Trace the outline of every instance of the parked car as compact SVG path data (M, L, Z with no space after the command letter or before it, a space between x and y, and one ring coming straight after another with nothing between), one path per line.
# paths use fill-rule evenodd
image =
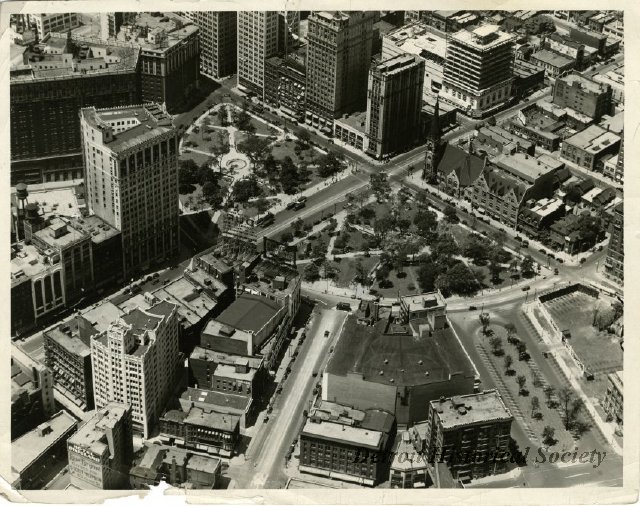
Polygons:
M152 276L153 278L157 278L159 277L159 273L155 272Z
M559 274L559 272L558 268L554 268L554 274L557 275Z
M558 258L556 259L558 263L563 264L564 262L565 261L561 258Z
M327 338L330 336L330 331L328 330L327 329L324 333L324 337Z
M477 310L477 307L472 305L470 306L469 307L469 311L473 311Z
M519 354L519 360L522 361L526 361L530 360L531 357L529 353L525 351L524 351L520 353Z
M528 285L522 287L522 291L528 291L530 290L530 286Z
M291 201L286 205L286 209L289 210L290 210L294 209L297 203L295 202L297 201Z
M341 302L337 304L337 308L338 310L347 311L351 311L351 307L350 304L343 302Z

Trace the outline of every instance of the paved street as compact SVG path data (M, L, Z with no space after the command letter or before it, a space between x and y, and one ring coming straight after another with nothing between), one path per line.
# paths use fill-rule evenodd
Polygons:
M235 481L234 488L282 488L286 482L283 467L288 449L297 436L303 421L303 411L308 410L313 386L320 381L322 372L329 356L329 350L335 343L348 313L331 309L319 309L311 324L302 350L293 365L291 374L286 381L281 395L276 401L273 412L269 420L259 431L247 450L245 465L234 466L229 469L229 476ZM323 336L326 330L330 331L329 339ZM259 419L257 424L264 423Z

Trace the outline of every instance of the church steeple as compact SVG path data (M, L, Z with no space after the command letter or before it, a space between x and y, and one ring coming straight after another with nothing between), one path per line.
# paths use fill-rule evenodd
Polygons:
M429 130L426 139L425 163L423 173L423 178L431 183L437 183L437 166L440 161L440 157L442 145L441 139L442 135L439 118L439 97L436 97L436 101L432 118L429 126Z

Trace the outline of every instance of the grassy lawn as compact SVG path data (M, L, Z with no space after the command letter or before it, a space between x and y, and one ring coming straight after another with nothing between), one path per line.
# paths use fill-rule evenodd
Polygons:
M413 295L420 292L419 284L417 278L418 266L404 266L403 273L407 275L405 276L398 277L398 273L395 269L391 270L387 280L394 284L393 286L386 288L379 288L379 282L377 282L371 287L376 290L379 295L386 298L390 298L397 297L399 291L401 295Z
M255 133L259 135L277 135L278 131L270 126L266 123L256 119L252 117L250 121L252 125L253 125L255 129Z
M338 287L350 287L356 274L355 266L358 259L350 258L345 258L332 262L335 267L340 270L334 279L335 282ZM369 272L375 265L378 261L378 257L366 257L359 257L366 271Z
M373 238L367 234L365 234L359 231L345 226L340 233L342 235L346 235L348 238L346 244L346 246L343 251L337 251L337 248L334 248L334 254L339 254L344 252L357 251L364 251L364 246L371 243Z
M209 160L209 156L200 153L194 152L183 152L180 156L180 160L185 160L189 159L193 160L196 164L201 165ZM189 149L188 147L184 149ZM199 147L195 149L200 149Z

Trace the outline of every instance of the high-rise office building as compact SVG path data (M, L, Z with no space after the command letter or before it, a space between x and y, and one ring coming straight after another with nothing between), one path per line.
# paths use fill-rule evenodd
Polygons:
M133 458L133 442L131 408L126 405L115 403L108 403L83 424L72 437L67 440L67 451L69 463L70 484L80 489L101 489L105 490L127 488L128 482L128 474Z
M135 20L137 13L133 12L104 12L100 14L100 35L103 40L116 38L119 31L122 26Z
M97 39L86 41L60 33L50 33L39 46L30 47L24 54L24 65L12 68L10 74L11 184L24 183L35 184L83 177L82 165L79 111L82 107L95 106L99 108L141 103L139 71L140 48L114 43L106 43Z
M405 54L388 59L370 68L367 103L366 131L368 136L368 152L377 158L401 151L415 142L420 134L420 120L424 74L424 62L419 56Z
M300 11L280 11L278 17L278 54L288 53L291 51L299 36L300 16Z
M133 426L144 434L147 439L151 430L161 414L169 396L174 390L179 360L178 343L178 326L177 305L162 301L145 311L136 309L124 315L105 331L91 338L91 349L95 405L98 410L113 402L131 405Z
M372 53L372 40L374 12L312 12L308 19L307 84L306 88L307 100L306 121L316 127L331 132L333 128L333 121L348 113L365 109L367 82Z
M198 26L200 35L200 72L204 75L219 79L235 73L237 69L237 11L186 11L181 14Z
M614 209L610 232L611 233L605 263L605 273L607 277L621 285L623 284L624 276L624 208L623 203L619 203Z
M123 266L125 278L177 254L179 246L178 169L178 135L169 116L155 104L108 109L85 108L81 110L81 127L83 142L83 155L86 174L85 183L88 209L122 233Z
M278 53L278 31L279 13L275 11L239 11L237 19L237 59L238 86L263 97L264 91L264 85L265 63L266 59Z
M441 98L460 108L464 113L472 117L484 117L501 106L511 98L515 44L515 36L501 31L498 25L483 25L471 31L462 30L451 35L448 41L446 61L444 71L444 79Z

